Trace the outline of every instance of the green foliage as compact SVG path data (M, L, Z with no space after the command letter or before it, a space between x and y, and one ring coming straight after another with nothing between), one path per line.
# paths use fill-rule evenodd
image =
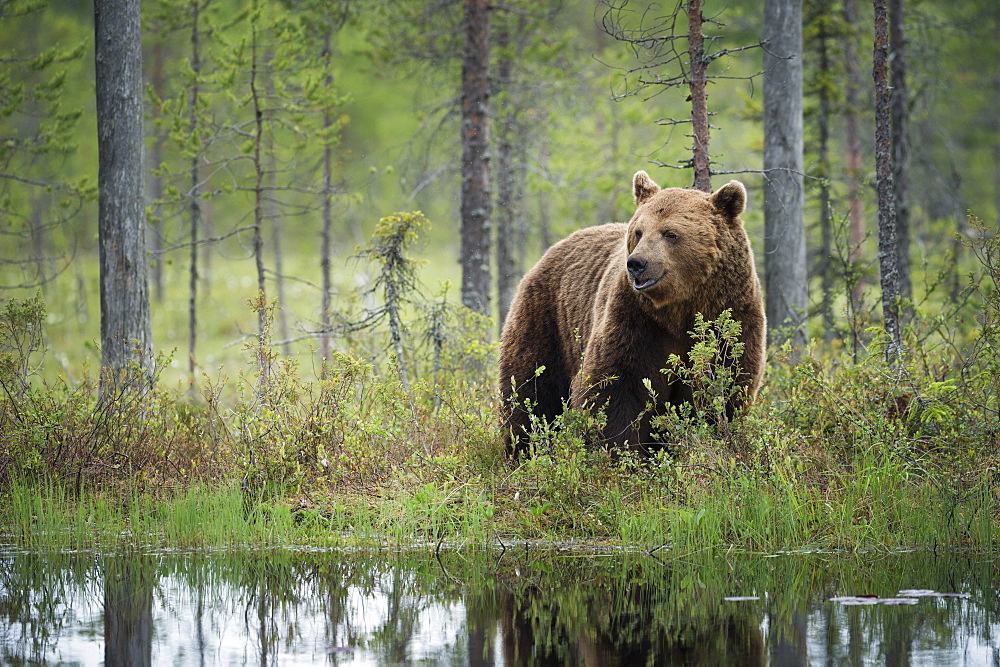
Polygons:
M67 238L62 227L76 218L82 207L96 198L96 174L75 173L67 169L78 149L82 113L80 100L71 95L80 74L88 37L77 32L74 22L47 8L48 3L34 0L12 0L3 4L3 21L0 25L0 192L0 231L4 244L0 256L0 284L7 288L15 286L32 289L51 280L67 264L39 252L40 239L49 236L62 241Z
M604 421L603 414L584 409L567 408L550 424L543 422L537 423L531 435L529 446L530 456L514 471L510 486L514 489L515 499L513 510L522 514L530 534L549 536L562 530L589 536L606 534L609 527L602 520L602 500L607 492L608 453L589 450L588 443L599 433Z
M670 406L666 414L652 416L651 424L665 442L689 445L714 433L728 435L732 407L736 401L747 402L746 387L739 383L738 364L746 345L740 341L741 323L732 319L730 310L725 310L715 321L706 321L701 313L697 314L694 328L690 333L694 343L685 360L675 354L670 356L661 372L673 382L680 382L691 389L692 400L677 406ZM652 396L647 409L653 410L658 401L647 380L646 387Z
M10 408L16 411L18 402L24 399L29 390L31 377L36 375L41 362L37 358L37 353L41 351L44 331L43 327L45 308L40 291L35 297L25 300L12 299L7 302L0 316L0 388L10 401Z
M398 213L380 219L369 244L359 251L360 255L378 266L379 271L371 289L372 293L381 289L382 308L368 311L361 321L350 325L351 330L357 331L376 326L384 319L388 322L391 343L396 356L400 379L405 389L409 390L409 382L403 346L404 325L402 319L403 308L413 304L414 293L418 290L416 264L409 256L410 246L416 241L421 230L429 227L429 221L420 212L408 213Z

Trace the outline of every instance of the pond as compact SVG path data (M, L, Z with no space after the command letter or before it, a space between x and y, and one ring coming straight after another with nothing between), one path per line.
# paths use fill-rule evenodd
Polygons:
M414 549L373 551L280 549L249 551L166 551L102 554L90 552L42 553L0 548L0 664L167 664L384 665L433 664L480 665L578 664L597 665L670 664L999 664L1000 656L1000 607L993 554L916 552L885 554L784 553L767 555L730 552L656 553L525 543L478 550Z

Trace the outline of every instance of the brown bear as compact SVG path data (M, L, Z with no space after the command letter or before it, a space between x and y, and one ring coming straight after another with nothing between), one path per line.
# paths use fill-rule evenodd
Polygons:
M533 420L552 421L565 406L604 408L607 421L600 439L608 445L645 450L652 443L648 416L641 416L651 396L643 381L647 379L661 403L676 405L691 399L691 388L661 372L672 353L685 360L694 343L691 334L698 313L713 321L726 309L742 326L741 340L745 347L735 377L744 390L726 409L730 415L759 390L764 370L766 320L752 250L741 220L747 197L743 184L733 180L713 193L677 188L660 189L643 170L632 178L636 211L629 224L611 223L579 230L551 247L521 281L502 330L499 366L502 425L508 454L516 456L526 451Z

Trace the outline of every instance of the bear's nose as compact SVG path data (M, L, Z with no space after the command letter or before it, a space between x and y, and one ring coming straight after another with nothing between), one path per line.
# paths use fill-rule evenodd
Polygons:
M633 278L637 278L644 272L648 265L648 262L632 257L627 260L627 269Z

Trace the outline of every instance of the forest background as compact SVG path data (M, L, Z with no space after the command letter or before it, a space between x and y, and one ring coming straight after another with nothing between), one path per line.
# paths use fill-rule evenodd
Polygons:
M662 185L692 186L690 129L675 120L691 116L688 89L655 84L674 73L643 71L643 48L609 36L609 15L632 26L676 10L672 5L537 2L492 4L490 86L492 234L505 238L509 255L487 258L495 281L481 321L456 306L461 297L462 83L462 2L254 2L157 0L142 4L148 254L152 329L159 388L189 395L210 414L227 387L238 393L228 435L252 447L282 439L267 429L248 436L249 415L261 408L260 378L271 366L319 380L335 354L339 372L402 380L424 382L430 411L459 396L479 404L480 428L488 429L497 323L517 277L554 241L581 227L631 217L630 174L643 167ZM7 338L29 387L93 388L100 361L93 16L90 5L57 0L2 2L0 100L0 281L9 321L36 316L11 310L39 293L45 305L39 352L12 333ZM989 243L1000 211L1000 74L994 64L1000 9L986 0L948 3L927 1L906 3L908 155L905 174L912 283L911 343L927 383L903 382L878 393L876 413L919 399L921 421L937 428L950 410L928 411L926 402L956 391L954 372L972 353L941 361L942 350L995 349L980 333L989 323L981 311L996 294L976 242ZM805 208L809 300L805 326L812 356L846 369L868 357L880 323L870 5L846 15L841 2L811 0L804 3ZM761 161L764 148L761 83L762 2L704 5L710 66L711 155L716 188L732 177L746 183L750 199L744 219L764 279ZM89 468L101 449L122 454L122 436L96 436L99 408L91 408L89 447L75 462ZM173 474L207 465L185 449L181 454L149 453L169 460ZM982 447L996 444L996 396L977 403L992 423ZM850 164L846 119L860 125L859 163ZM470 383L453 396L439 386L448 373ZM772 381L774 396L803 380L779 374ZM24 436L23 421L7 412L7 426ZM344 392L365 405L364 383ZM783 366L791 353L774 349L771 365ZM246 468L263 465L245 451ZM495 434L473 436L495 444Z
M332 12L294 3L262 3L255 11L238 4L146 2L143 8L150 277L155 348L175 354L163 380L188 382L190 260L197 262L197 370L213 372L241 357L240 340L256 330L256 316L246 305L258 292L254 251L250 32L259 31L258 81L265 102L263 252L268 292L277 302L283 353L318 350L322 300L323 151L332 151L331 304L339 311L370 278L369 266L353 259L380 219L397 211L422 211L431 224L420 239L420 281L435 293L449 280L453 300L459 298L460 71L462 7L459 3L342 3ZM514 5L493 8L494 106L492 195L497 196L498 162L507 158L514 183L507 201L493 207L494 218L509 210L517 277L555 240L581 227L631 216L630 174L644 167L663 185L691 186L690 170L665 168L690 160L690 128L664 126L661 120L690 117L687 89L640 88L623 72L639 64L628 45L617 42L601 29L605 5L559 3ZM40 285L48 304L46 330L53 354L72 373L97 363L96 147L91 10L76 3L50 2L30 12L16 3L4 3L5 78L2 286L5 298L31 296ZM955 233L971 236L967 213L988 224L996 219L1000 197L996 105L1000 97L999 75L982 54L998 13L991 3L916 2L906 8L910 126L909 173L916 300L922 299L949 256L955 260L953 283L963 273ZM867 288L877 285L874 137L870 7L863 4L855 26L845 25L839 2L805 3L806 224L809 231L810 337L847 338L843 300L823 317L824 299L843 297L846 275L854 270ZM743 172L714 179L741 178L751 194L745 220L763 272L761 50L729 55L712 63L721 78L710 87L713 172ZM762 2L704 8L723 25L710 27L718 50L742 47L760 42ZM865 240L855 263L847 247L848 178L860 181ZM852 174L845 163L844 120L847 111L860 112L861 174ZM196 257L190 250L192 197L198 199L200 230ZM843 97L852 76L862 92L858 109L847 109ZM834 229L821 230L822 195L828 198ZM826 32L827 61L820 70L816 35ZM201 162L196 193L191 186L191 161ZM860 62L845 63L844 48L851 41ZM193 21L197 21L201 52L192 56ZM818 154L820 131L828 134L825 159ZM877 288L857 292L875 304ZM831 110L820 119L820 92ZM197 111L189 109L196 85Z

